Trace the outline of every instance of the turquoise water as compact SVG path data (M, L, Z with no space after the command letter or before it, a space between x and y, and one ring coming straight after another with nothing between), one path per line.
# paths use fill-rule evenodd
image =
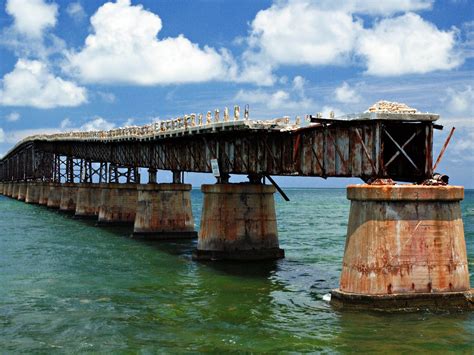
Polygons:
M342 189L289 190L291 202L285 202L277 195L277 209L281 247L286 250L286 259L277 262L263 263L199 263L191 261L191 253L197 242L163 243L142 242L128 238L131 230L95 227L93 222L78 221L44 207L29 205L0 196L0 352L77 352L140 351L146 352L241 351L267 352L288 351L312 351L325 353L363 351L451 351L472 352L474 347L474 314L455 312L388 313L336 311L322 297L337 286L342 260L349 204ZM474 191L467 191L462 205L472 284L474 277ZM202 199L200 190L193 190L192 195L194 215L198 226Z

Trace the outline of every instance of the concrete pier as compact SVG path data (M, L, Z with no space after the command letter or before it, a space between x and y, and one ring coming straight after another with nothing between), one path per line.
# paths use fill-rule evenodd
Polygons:
M137 184L130 184L110 183L108 184L100 184L101 192L101 199L98 220L98 225L133 225L136 216L137 196Z
M435 307L446 308L452 306L459 308L473 307L474 296L470 286L465 239L461 215L460 202L464 196L464 187L452 186L384 185L352 185L347 187L347 197L351 202L347 236L339 289L332 291L332 303L341 306L358 306L374 308L404 308Z
M41 205L47 205L49 192L50 188L50 183L46 182L40 182L38 183L39 195L39 199L38 203Z
M14 183L13 182L9 182L7 188L6 196L11 197L12 197L13 191L13 187Z
M284 251L279 246L274 199L275 188L273 186L257 184L227 184L202 185L203 199L203 207L197 248L193 254L193 260L259 260L284 258Z
M26 197L26 194L27 182L23 182L19 183L18 191L18 195L17 199L21 201L25 201Z
M190 184L185 184L153 183L146 185L138 185L138 195L136 215L135 219L133 236L154 239L172 239L195 238L197 234L194 227L194 220L192 212L190 192L192 187Z
M101 199L101 190L99 184L91 183L82 183L78 184L76 205L75 218L90 219L94 219L98 217L100 207Z
M19 189L19 183L17 182L13 182L12 186L12 190L11 197L14 199L18 199Z
M26 194L25 202L31 204L37 204L39 203L40 191L40 184L42 183L39 183L32 181L27 183Z
M3 195L4 195L3 189L4 191L4 184L5 186L4 182L0 182L0 194Z
M48 208L52 208L59 209L61 201L61 198L62 188L60 183L50 183L49 186L49 191L48 195L47 206Z
M61 197L59 209L61 212L75 213L76 208L77 188L78 190L77 184L73 183L63 183L61 189Z

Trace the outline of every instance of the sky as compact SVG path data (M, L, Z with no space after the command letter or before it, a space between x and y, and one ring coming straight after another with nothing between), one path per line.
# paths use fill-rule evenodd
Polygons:
M0 0L0 157L17 142L28 135L82 129L107 129L128 125L141 125L155 121L237 105L250 105L250 119L267 119L334 111L336 116L364 111L378 100L403 102L423 112L439 113L444 130L435 132L434 154L436 158L452 126L456 130L446 153L437 170L450 176L450 183L474 188L474 1L468 0L273 0L119 0L115 1L75 0ZM287 178L276 179L283 186L308 187L342 187L349 183L360 183L357 179ZM214 181L210 174L187 174L186 180L196 185ZM165 182L170 174L160 173L158 178Z

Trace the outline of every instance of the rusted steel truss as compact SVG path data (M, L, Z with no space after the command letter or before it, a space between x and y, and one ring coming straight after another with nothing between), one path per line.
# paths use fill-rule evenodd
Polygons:
M221 173L232 174L337 177L357 177L367 180L374 178L390 178L394 180L414 182L422 181L432 176L432 146L433 126L432 122L413 122L376 120L346 121L333 121L289 131L253 129L220 131L181 136L142 140L134 139L115 141L37 141L18 147L0 162L0 177L4 180L41 179L60 178L70 181L91 181L91 174L96 174L102 181L107 180L105 164L109 164L109 181L116 181L123 176L129 182L139 182L138 167L179 172L211 172L210 159L217 159ZM126 168L125 172L118 171L118 167ZM99 168L92 169L92 162Z

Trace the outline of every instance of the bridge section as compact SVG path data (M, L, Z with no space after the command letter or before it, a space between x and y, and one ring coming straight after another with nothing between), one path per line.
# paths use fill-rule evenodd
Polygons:
M317 119L304 126L286 123L282 120L268 122L248 121L233 121L163 130L156 126L114 130L107 132L76 132L65 134L29 137L16 146L0 161L0 179L5 180L59 180L61 176L59 165L63 164L69 174L73 174L74 166L87 171L86 165L92 162L130 168L140 167L181 172L212 172L211 159L217 159L222 174L271 175L331 177L359 177L366 181L371 178L389 178L402 181L419 182L432 176L432 140L435 115L423 114L401 115L377 114L370 117L347 120Z
M351 209L340 287L332 292L335 304L384 307L450 306L461 308L472 307L473 292L469 288L469 274L459 201L463 199L463 187L446 186L446 181L433 180L433 132L438 114L370 112L337 119L311 117L303 122L292 123L286 118L270 121L230 120L226 115L223 121L192 117L145 126L94 132L76 132L28 137L13 148L0 160L0 192L9 197L74 214L76 218L93 218L100 225L123 224L133 226L133 237L160 239L194 238L196 234L191 205L191 186L183 181L183 171L211 173L218 164L217 184L202 185L203 205L197 248L192 255L195 260L257 260L283 258L285 253L279 246L275 208L273 195L278 187L270 176L358 177L368 183L347 188ZM169 170L174 173L172 182L157 182L157 170ZM246 174L250 182L242 184L229 184L230 174ZM148 169L148 184L141 184L140 168ZM397 185L392 181L403 181L417 184ZM263 184L266 176L275 186Z

